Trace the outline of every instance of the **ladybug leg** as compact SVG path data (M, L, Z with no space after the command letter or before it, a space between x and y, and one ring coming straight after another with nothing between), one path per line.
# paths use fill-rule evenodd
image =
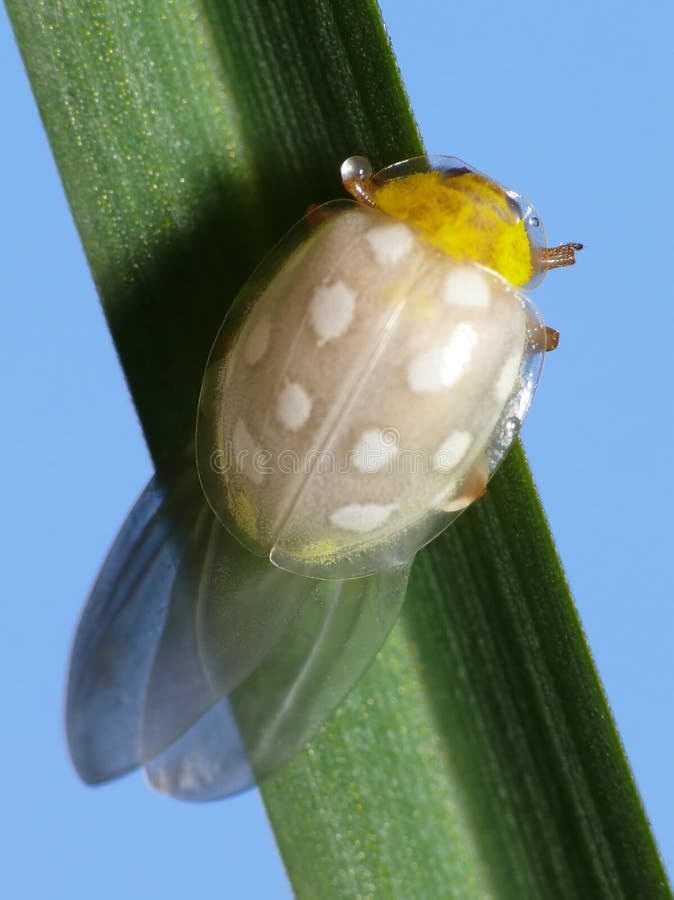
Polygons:
M442 506L442 510L446 512L457 512L466 508L486 494L487 488L488 472L486 459L481 459L467 475L461 486L460 491L458 495L450 499Z
M544 348L546 352L549 352L556 349L559 343L560 336L558 331L545 325L545 341Z
M548 326L544 326L544 331L537 336L536 345L539 349L548 352L556 349L559 344L560 336L558 331Z
M575 252L583 249L582 243L568 243L551 248L542 248L540 251L543 268L549 270L555 268L569 266L575 264Z
M559 332L554 328L549 328L546 324L543 327L543 333L537 336L536 345L539 350L544 350L547 354L552 350L556 350L559 345Z

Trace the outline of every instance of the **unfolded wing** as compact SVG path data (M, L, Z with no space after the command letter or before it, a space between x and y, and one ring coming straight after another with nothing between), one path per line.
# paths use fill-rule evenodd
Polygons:
M81 777L90 784L106 781L143 764L154 787L184 799L209 800L239 791L276 770L298 750L341 701L368 666L396 620L406 590L407 566L348 581L319 581L288 573L246 550L222 528L205 503L193 466L186 465L168 488L156 478L147 486L125 523L97 579L79 625L72 654L67 697L67 731L71 755Z

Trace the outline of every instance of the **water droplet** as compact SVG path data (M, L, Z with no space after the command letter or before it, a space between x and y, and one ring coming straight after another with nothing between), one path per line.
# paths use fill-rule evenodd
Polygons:
M372 166L369 160L362 156L352 156L345 160L341 167L341 176L343 182L366 180L372 175Z

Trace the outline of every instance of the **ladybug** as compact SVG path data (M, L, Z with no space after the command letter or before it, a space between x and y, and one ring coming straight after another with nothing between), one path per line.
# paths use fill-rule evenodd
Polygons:
M79 624L71 656L66 708L68 742L73 761L84 782L100 783L143 765L153 787L181 799L199 801L224 797L263 779L292 757L328 717L368 667L399 615L414 553L478 498L517 434L535 391L546 350L556 347L557 337L521 290L538 283L548 269L573 264L577 243L548 249L539 216L526 200L451 157L420 157L374 172L365 157L351 157L341 166L344 185L353 198L314 208L280 243L243 287L217 336L206 367L197 414L196 449L188 447L173 471L152 480L127 518L97 578Z
M350 157L342 166L342 182L356 200L327 203L296 226L242 289L213 346L202 386L197 428L197 459L204 493L218 518L244 545L287 571L318 578L347 578L406 563L480 495L521 427L539 378L545 351L557 341L521 288L537 283L548 268L574 262L575 243L548 250L539 216L527 201L451 157L422 157L395 164L374 175L367 158Z

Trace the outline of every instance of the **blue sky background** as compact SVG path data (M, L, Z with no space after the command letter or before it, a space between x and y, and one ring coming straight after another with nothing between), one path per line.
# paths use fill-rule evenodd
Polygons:
M592 649L667 866L674 872L674 710L672 527L672 382L674 195L671 112L673 11L653 3L644 16L632 4L568 1L562 7L515 0L506 8L495 2L413 4L383 0L383 12L428 149L455 155L534 200L553 243L578 239L587 245L576 269L552 273L535 295L547 321L562 332L560 349L550 357L523 438ZM70 641L83 600L115 532L152 470L4 11L0 14L0 67L5 123L0 149L3 215L0 224L0 371L4 428L0 450L5 626L0 633L0 668L5 724L0 752L5 831L0 893L9 898L223 898L284 898L291 895L256 792L216 804L192 807L154 795L136 775L97 791L80 786L67 759L62 727L62 695Z

